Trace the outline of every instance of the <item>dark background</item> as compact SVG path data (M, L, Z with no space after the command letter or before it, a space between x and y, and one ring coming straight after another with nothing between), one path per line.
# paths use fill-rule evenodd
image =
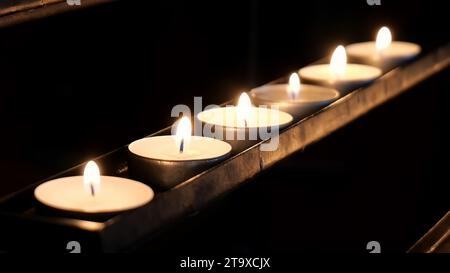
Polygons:
M237 96L240 91L271 81L327 55L336 45L372 39L380 26L389 25L396 39L419 43L427 52L449 41L445 1L382 1L382 6L370 6L364 1L127 1L121 1L0 29L1 78L0 111L2 151L0 155L0 197L172 124L170 109L178 103L192 105L194 96L202 96L204 104L221 103ZM320 142L282 162L201 215L188 220L183 227L169 231L157 241L141 249L158 251L176 249L182 251L229 250L252 253L257 250L294 251L364 251L367 241L378 240L385 251L404 252L449 209L447 178L448 156L446 102L448 98L449 76L446 70Z

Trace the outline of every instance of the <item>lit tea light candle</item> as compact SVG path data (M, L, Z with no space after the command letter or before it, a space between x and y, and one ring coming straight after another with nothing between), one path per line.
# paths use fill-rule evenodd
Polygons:
M330 64L320 64L308 66L300 69L299 74L302 79L311 83L324 86L333 87L339 91L342 95L348 92L366 84L378 78L383 73L380 69L372 66L359 64L347 63L347 57L345 49L341 44L334 51L331 58Z
M221 134L226 142L230 143L234 151L240 151L265 138L259 133L269 128L276 128L280 129L286 126L292 122L293 118L290 114L279 110L266 107L254 107L247 93L243 92L240 96L237 106L229 106L205 110L197 115L197 118L207 126L212 128L216 131L221 131Z
M177 122L175 135L169 135L149 137L137 140L133 142L128 146L129 154L129 171L131 176L141 181L148 183L161 190L167 190L183 182L214 165L228 157L231 151L231 147L228 143L208 137L196 136L191 136L192 128L189 118L183 117Z
M327 105L335 100L339 97L339 92L334 89L315 85L301 84L297 73L291 73L288 84L281 84L267 85L256 88L251 91L252 100L257 105L275 105L281 110L290 114L296 118L304 117Z
M153 190L145 184L125 178L109 176L101 176L99 169L95 162L91 161L86 164L83 176L64 177L46 182L40 185L35 189L34 194L35 198L42 204L49 208L70 214L81 215L108 215L130 210L144 205L152 200L154 196Z
M348 45L346 49L350 58L356 62L368 64L379 67L384 71L387 71L400 65L404 62L414 58L421 52L421 47L418 45L413 43L398 41L392 41L392 34L388 27L382 27L378 32L375 41L364 42Z

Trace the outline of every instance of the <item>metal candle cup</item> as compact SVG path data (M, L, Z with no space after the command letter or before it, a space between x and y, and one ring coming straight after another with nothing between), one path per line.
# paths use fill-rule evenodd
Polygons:
M344 95L351 91L363 86L371 82L380 76L382 72L378 68L366 65L354 64L347 64L347 73L342 77L334 77L329 71L331 67L327 64L320 64L318 65L308 66L299 70L300 78L306 82L317 85L333 88L339 91L341 95Z
M176 141L175 136L168 135L166 136L158 136L145 138L135 141L128 146L128 152L129 156L128 165L130 176L138 180L146 183L154 187L159 190L167 190L181 183L224 160L230 155L231 147L230 145L222 141L210 138L198 136L192 136L190 140L189 146L184 148L184 150L181 154L176 146Z
M318 64L305 67L299 70L299 74L302 80L305 82L317 85L335 88L339 91L341 95L344 95L351 91L367 84L379 77L383 72L378 68L371 66L359 64L347 64L347 58L344 46L338 46L334 52L331 59L330 64Z
M402 42L393 42L389 48L380 53L377 52L375 46L375 42L364 42L362 43L357 43L347 46L347 50L350 59L354 62L371 65L379 68L386 72L398 66L407 61L411 60L419 54L421 50L420 46L412 43Z
M386 72L417 56L421 51L421 47L418 45L413 43L398 41L392 41L392 37L390 31L387 27L384 27L379 30L375 41L365 42L348 45L346 48L349 58L354 62L366 64L378 67L379 68Z
M136 181L120 177L104 176L100 176L98 169L94 163L95 167L94 174L89 177L89 172L85 172L84 176L74 176L55 179L41 184L34 191L34 195L36 199L43 207L56 213L81 218L87 218L92 219L110 216L139 207L151 201L154 197L154 193L152 189L146 185ZM92 183L89 181L94 181L99 183Z
M267 138L261 135L261 132L270 132L272 127L276 127L280 130L292 122L293 118L290 114L275 109L256 107L250 106L250 110L253 114L249 117L249 121L244 123L239 123L236 118L239 111L238 106L229 106L227 107L215 108L204 111L197 115L198 120L202 122L206 128L206 126L212 129L215 136L220 135L226 142L230 144L235 152L239 152Z
M276 106L281 110L290 114L295 118L299 119L311 114L334 101L339 97L339 93L337 90L330 88L313 85L301 84L299 94L293 97L287 92L288 84L277 84L273 85L266 85L253 89L250 93L254 104L259 106L261 105Z

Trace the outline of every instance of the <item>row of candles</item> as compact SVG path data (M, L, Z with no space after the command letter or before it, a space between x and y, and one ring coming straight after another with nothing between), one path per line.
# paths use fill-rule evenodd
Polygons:
M175 135L147 137L133 142L128 146L129 158L129 173L140 182L120 177L102 176L96 163L90 160L85 167L84 175L60 178L43 183L36 188L34 194L36 199L44 206L63 212L90 215L114 214L136 208L148 203L154 198L154 192L151 187L166 190L171 188L213 165L227 158L233 150L238 151L243 148L237 144L246 142L220 140L203 136L192 136L191 120L187 117L182 117L178 122ZM279 84L267 85L251 90L250 95L242 92L237 106L209 109L198 114L196 118L204 124L218 126L234 133L240 130L276 126L282 128L292 122L295 118L299 118L332 102L346 93L374 80L385 72L414 57L420 53L421 48L416 44L406 42L394 41L388 28L384 27L379 30L375 41L352 44L346 47L338 46L332 55L330 63L307 66L292 74L287 84ZM269 108L257 107L260 105L277 106L278 110ZM347 54L356 62L347 64ZM301 79L311 84L299 83Z

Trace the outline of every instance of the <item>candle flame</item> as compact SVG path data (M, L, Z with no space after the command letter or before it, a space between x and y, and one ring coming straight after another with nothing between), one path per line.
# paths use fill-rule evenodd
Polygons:
M375 46L376 46L377 51L381 51L389 47L392 41L392 36L390 31L389 28L385 27L380 28L380 29L377 34Z
M288 95L293 99L297 98L299 94L301 85L300 83L300 79L297 73L292 73L289 78L289 83L287 89Z
M237 107L237 118L238 122L243 123L247 126L250 118L251 117L252 107L251 101L247 93L243 92L240 96Z
M347 58L345 48L341 45L339 45L334 51L332 55L330 63L330 67L332 74L333 74L339 77L345 74L347 62Z
M100 186L100 173L99 169L97 165L94 161L89 161L86 165L84 171L83 180L85 189L90 195L95 196L95 194L99 192Z
M176 144L178 148L180 153L183 153L186 149L188 145L191 138L191 136L192 128L190 119L187 117L182 117L179 121L176 130Z

